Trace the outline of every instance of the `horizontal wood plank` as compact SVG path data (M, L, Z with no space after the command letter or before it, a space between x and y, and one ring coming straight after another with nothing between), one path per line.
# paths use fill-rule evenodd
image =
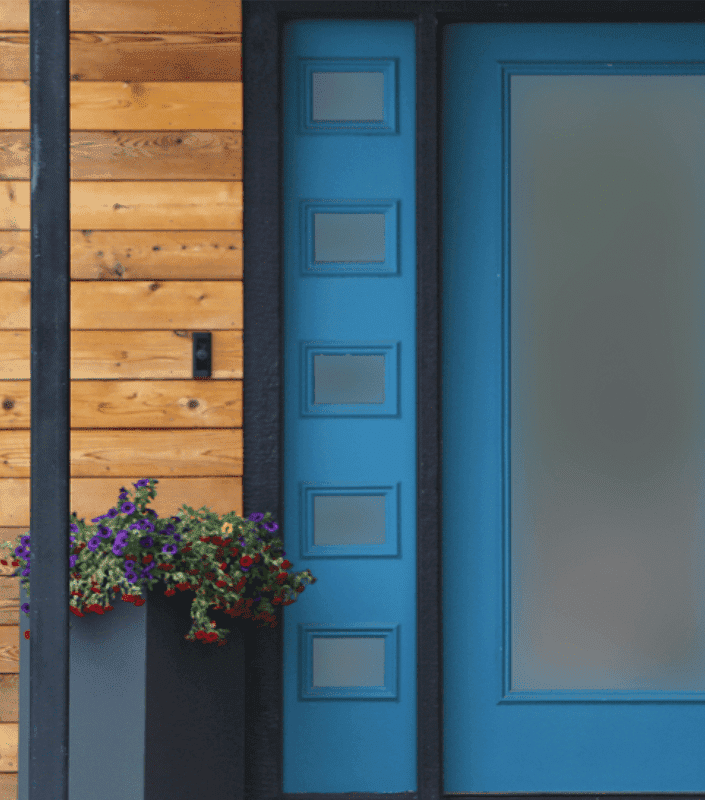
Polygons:
M8 673L19 674L19 641L20 631L19 624L11 625L0 625L0 673ZM14 767L5 766L4 755L0 749L0 772L17 770L16 761Z
M19 733L19 727L18 723L0 723L0 773L16 773L18 769L18 755ZM19 635L18 637L18 646L19 644Z
M70 33L69 70L72 80L147 81L242 81L242 35L229 33L108 33L100 31L87 33L75 32ZM0 32L0 80L29 80L29 32Z
M70 438L70 477L86 477L127 474L136 471L144 475L163 473L174 476L241 476L243 468L243 429L227 429L85 430L72 430ZM5 430L0 438L0 478L21 478L30 476L30 430Z
M20 609L20 594L19 577L9 577L5 578L0 578L0 625L13 625L18 624ZM0 721L9 721L2 719L2 711L3 689L2 683L0 681Z
M18 774L15 772L9 772L7 773L0 773L0 800L17 800L18 796Z
M242 180L242 131L181 131L71 131L70 136L70 180ZM30 180L30 131L0 131L0 180Z
M192 330L146 331L97 330L93 331L71 331L70 352L71 380L114 379L192 379ZM0 361L0 395L5 396L6 387L1 381L30 380L30 330L10 331L0 330L0 352L4 353ZM243 331L214 331L212 335L212 367L211 380L243 379Z
M70 226L72 230L110 229L117 230L243 230L243 185L241 181L201 181L185 182L163 181L115 181L75 182L70 182ZM7 181L0 183L0 229L19 230L30 230L30 181Z
M197 511L204 506L221 515L232 511L241 516L243 512L242 503L242 476L177 477L164 474L164 464L159 471L149 472L132 471L121 476L105 477L71 477L69 484L70 500L70 510L88 522L99 515L105 513L116 504L122 486L133 496L135 491L133 484L142 478L157 478L156 497L147 505L156 511L160 517L172 516L185 504ZM0 481L0 541L14 541L30 529L30 478L7 478ZM4 575L11 574L15 568L0 566ZM247 509L248 514L254 511L265 512L272 509Z
M216 280L243 279L243 231L127 231L79 230L70 232L71 261L70 266L72 280ZM30 231L6 231L0 231L0 279L29 280L31 273L30 244Z
M74 130L121 130L125 131L189 129L242 130L243 106L242 82L132 81L71 81L70 86L70 128ZM0 130L30 130L29 80L0 82Z
M71 428L155 428L159 427L180 428L223 428L242 427L242 381L175 380L171 381L144 380L138 381L112 381L89 380L70 382L70 404ZM27 381L0 382L0 429L30 429L31 382Z
M4 723L19 722L19 674L0 674L0 722ZM18 604L16 618L2 624L18 624L19 604ZM6 581L18 586L18 580ZM2 800L2 791L0 788L0 800ZM18 601L19 601L19 588L17 588Z
M123 282L77 281L70 284L70 320L72 329L144 330L186 328L193 330L243 329L243 281L214 282L204 281ZM0 330L30 329L31 282L17 281L0 281Z
M70 31L153 31L157 32L176 31L206 31L242 32L242 19L241 0L69 0ZM0 26L1 30L29 31L29 0L0 0Z

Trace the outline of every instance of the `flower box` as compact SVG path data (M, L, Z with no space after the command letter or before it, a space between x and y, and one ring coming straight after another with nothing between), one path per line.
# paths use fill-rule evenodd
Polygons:
M191 624L190 610L194 595L191 591L165 597L163 583L142 594L146 601L141 607L115 599L114 610L79 618L70 615L69 756L69 800L191 800L205 796L228 800L241 800L244 795L244 640L252 620L227 617L220 611L210 611L217 624L230 628L226 647L184 640ZM23 637L30 618L21 612L20 649L20 703L18 800L28 800L29 778L29 678L31 641ZM21 585L21 604L28 601Z

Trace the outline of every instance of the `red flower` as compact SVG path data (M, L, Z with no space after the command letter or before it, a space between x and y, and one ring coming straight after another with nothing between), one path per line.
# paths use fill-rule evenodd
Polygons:
M228 567L228 564L224 562L220 564L220 568L222 571L226 571Z
M240 565L245 567L249 567L253 563L253 559L249 556L248 555L244 555L240 560Z
M254 558L255 562L259 563L259 562L261 559L261 557L259 553L257 553Z
M222 588L226 586L227 584L225 581L221 580L220 580L216 582L216 586L220 588Z
M305 587L303 586L298 586L297 588L296 586L296 591L299 592L300 592L304 591Z
M19 566L19 561L15 561L17 560L13 561L12 562L12 566Z
M24 637L27 639L31 638L30 637L30 633L28 629L27 631L24 632Z
M290 568L293 564L286 559L281 563L281 568L285 570Z
M212 542L216 543L218 545L222 545L224 540L223 539L223 538L217 535L212 537L211 538Z
M281 572L278 576L277 574L276 582L281 585L286 580L288 576L288 572Z
M101 592L100 588L94 587L93 588L92 586L91 591L95 593L99 593Z
M83 617L85 615L79 611L76 607L72 606L70 606L70 611L79 617Z
M211 539L211 537L200 537L200 541L204 543L210 543Z
M142 563L146 564L151 562L153 560L153 556L152 554L148 554L142 557Z
M146 602L144 598L143 597L139 597L135 602L134 604L138 607L143 605Z
M3 559L1 559L0 562L0 564L7 566L8 564L7 560Z
M232 548L231 549L231 554L234 558L235 557L238 555L239 551L240 550L236 547Z
M176 590L172 588L166 590L165 593L166 596L171 596L175 594L176 592Z

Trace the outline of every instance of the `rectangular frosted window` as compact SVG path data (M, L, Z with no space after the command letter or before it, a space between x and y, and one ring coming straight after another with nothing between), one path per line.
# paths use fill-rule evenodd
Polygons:
M319 495L314 497L314 545L321 546L379 544L385 542L385 496L337 495Z
M314 355L314 404L359 404L384 403L384 355L357 355L343 354L341 355Z
M327 213L315 213L314 218L314 258L316 262L385 262L385 215L381 213L365 214Z
M314 687L371 686L383 686L385 682L385 642L383 637L313 637L312 671Z
M511 440L512 690L705 690L704 584L705 374L705 244L705 77L677 75L515 75L511 77L510 178Z
M380 72L316 72L312 73L312 116L314 121L382 121L384 117L384 74Z

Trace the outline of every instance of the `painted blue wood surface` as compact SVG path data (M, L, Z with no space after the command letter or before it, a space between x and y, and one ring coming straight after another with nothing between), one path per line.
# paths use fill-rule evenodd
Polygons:
M284 792L402 792L416 789L415 408L415 31L413 22L307 21L288 24L283 39L283 129L285 405L284 409L285 497L282 530L287 555L298 569L309 568L318 579L284 612ZM375 626L386 641L385 685L325 688L311 686L311 642L316 630L335 631L338 638L374 632ZM384 544L313 546L311 494L318 488L324 493L376 493L385 497L387 508ZM313 215L337 210L385 214L384 259L366 263L316 263L313 254ZM375 122L317 122L312 115L312 72L374 71L384 75L384 115ZM314 403L312 366L317 352L382 355L385 366L384 403Z
M509 553L507 391L509 286L507 147L508 76L512 71L533 73L705 74L705 39L702 25L606 24L450 25L443 42L444 83L442 93L443 243L443 417L444 791L449 792L701 792L705 790L705 703L699 694L609 692L512 698L508 690Z

